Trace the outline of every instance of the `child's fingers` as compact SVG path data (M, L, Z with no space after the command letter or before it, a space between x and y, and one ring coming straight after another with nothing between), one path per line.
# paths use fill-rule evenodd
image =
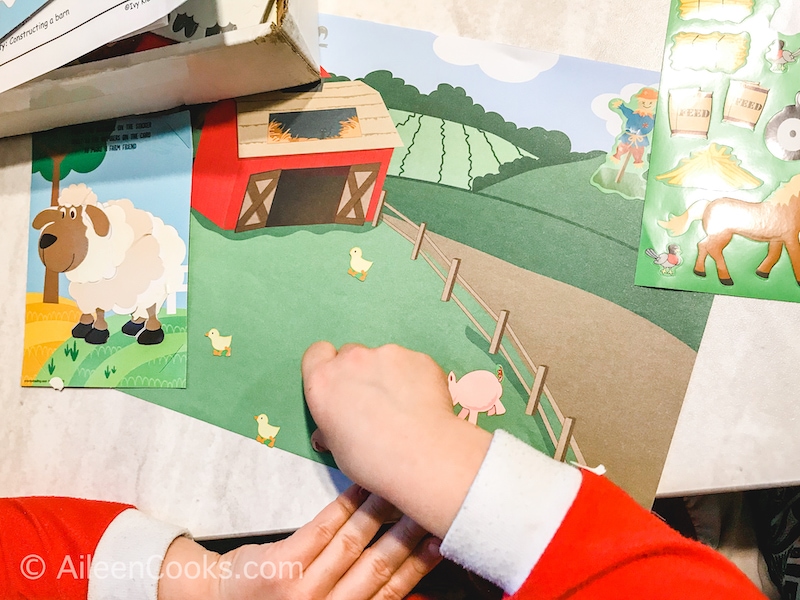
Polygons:
M281 554L285 553L287 557L302 563L305 570L320 555L339 531L343 527L369 496L369 492L354 484L340 495L331 503L324 508L313 520L302 527L289 537L276 544L280 546Z
M326 444L324 435L320 429L316 429L312 434L311 439L311 443L312 447L316 452L325 453L330 452L330 451Z
M427 532L407 517L403 517L374 544L366 550L334 588L330 597L333 600L370 599L389 583L417 548Z
M321 366L330 362L337 356L337 352L334 346L326 341L318 341L311 345L305 352L302 358L301 367L302 377L306 386L305 391L308 393L307 382L312 373L316 371Z
M362 348L366 348L366 346L354 342L350 342L352 343L347 343L340 347L338 351L338 355L345 355L352 351L356 349Z
M428 537L421 542L414 551L403 563L388 582L373 596L371 600L395 600L399 598L405 598L422 578L441 562L442 558L439 552L440 540L434 537Z
M341 527L327 546L306 569L303 576L304 585L308 585L309 589L316 590L322 598L327 595L360 557L365 549L394 510L392 505L376 495L371 495Z

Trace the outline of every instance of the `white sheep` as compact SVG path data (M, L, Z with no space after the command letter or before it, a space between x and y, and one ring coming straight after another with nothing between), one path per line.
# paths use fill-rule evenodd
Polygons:
M139 344L159 344L165 336L157 315L166 298L183 284L184 273L181 267L186 255L186 245L174 228L149 212L135 208L131 200L123 199L98 203L96 195L84 183L70 186L61 192L57 207L46 208L34 218L33 227L41 230L38 247L40 257L47 269L64 273L70 282L69 292L83 314L72 332L73 337L80 338L91 344L104 344L110 335L104 315L109 309L119 314L131 314L131 319L122 328L123 333L136 337Z

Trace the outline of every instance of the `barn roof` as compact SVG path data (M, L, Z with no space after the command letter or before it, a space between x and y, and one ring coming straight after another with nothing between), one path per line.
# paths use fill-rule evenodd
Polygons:
M239 158L263 157L393 148L403 145L388 111L379 93L361 81L325 82L321 91L298 93L275 92L237 100L237 125Z

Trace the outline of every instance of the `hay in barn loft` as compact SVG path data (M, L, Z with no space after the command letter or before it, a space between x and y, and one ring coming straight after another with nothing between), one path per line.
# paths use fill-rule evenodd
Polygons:
M740 166L741 161L733 155L730 147L713 143L705 149L691 153L689 157L681 159L678 164L673 170L656 176L656 179L670 185L689 188L696 188L720 191L729 191L751 189L759 187L763 182Z
M345 138L360 137L362 134L359 120L357 116L340 122L339 138Z

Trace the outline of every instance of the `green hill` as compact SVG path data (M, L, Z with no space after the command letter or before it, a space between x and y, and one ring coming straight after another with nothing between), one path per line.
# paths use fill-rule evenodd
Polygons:
M387 201L416 222L425 221L431 230L503 259L513 264L574 286L609 300L647 319L670 333L694 349L698 348L713 297L705 294L675 292L634 286L634 279L643 204L641 200L630 200L602 193L589 184L590 177L603 159L595 159L542 168L526 172L477 192L393 177L386 178Z

